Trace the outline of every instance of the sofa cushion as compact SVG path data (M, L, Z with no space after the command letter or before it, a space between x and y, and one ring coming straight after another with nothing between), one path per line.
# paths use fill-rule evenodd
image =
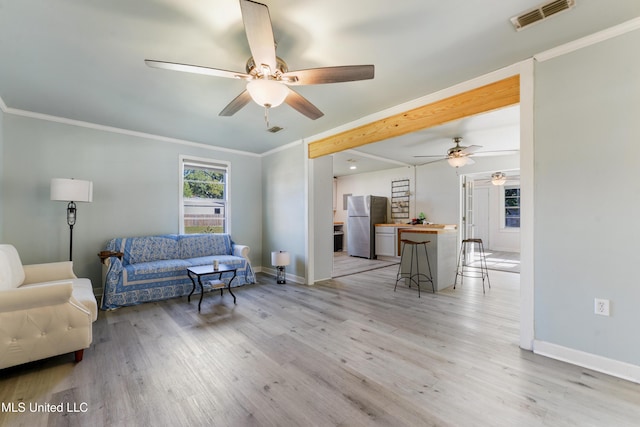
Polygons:
M17 288L25 281L25 275L19 255L14 246L6 244L0 245L0 290Z
M233 245L229 234L219 233L209 233L205 234L179 235L179 239L180 245L179 258L184 259L194 258L215 255L231 255L233 252Z
M175 259L179 257L179 247L178 240L176 235L166 235L162 236L135 237L122 239L122 248L121 250L124 254L123 260L125 264L133 264L149 262L153 261Z
M127 265L124 268L126 276L125 283L126 286L145 286L149 283L154 281L161 282L167 280L172 280L176 277L186 276L186 269L191 265L185 260L173 259L171 260L164 260L147 262Z

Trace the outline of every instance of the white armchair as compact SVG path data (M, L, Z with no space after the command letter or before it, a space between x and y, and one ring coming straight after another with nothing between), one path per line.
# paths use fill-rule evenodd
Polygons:
M74 352L76 363L82 360L84 349L89 347L92 341L92 323L97 319L97 305L89 279L79 278L73 273L72 262L62 262L22 266L17 250L11 245L0 245L0 369L66 353Z

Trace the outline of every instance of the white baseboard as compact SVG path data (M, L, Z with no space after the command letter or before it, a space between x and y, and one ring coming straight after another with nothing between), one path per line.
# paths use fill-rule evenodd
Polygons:
M640 366L627 363L569 348L548 342L535 340L533 345L534 353L603 373L636 383L640 383Z

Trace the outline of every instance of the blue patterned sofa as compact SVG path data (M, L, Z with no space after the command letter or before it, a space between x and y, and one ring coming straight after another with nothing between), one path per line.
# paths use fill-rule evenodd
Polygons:
M116 256L111 256L105 260L105 277L101 308L104 310L187 295L191 292L193 285L187 274L187 267L202 265L211 265L216 258L221 263L237 266L237 275L231 284L234 287L255 282L255 278L248 256L249 246L234 244L228 234L197 234L181 235L171 234L167 235L120 238L113 239L106 245L106 251L122 253L122 259ZM222 273L222 281L228 284L234 273Z

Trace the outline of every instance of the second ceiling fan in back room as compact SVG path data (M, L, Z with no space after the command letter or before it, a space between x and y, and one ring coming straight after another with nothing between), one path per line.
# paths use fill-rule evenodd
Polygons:
M246 72L238 72L200 66L146 59L145 63L151 67L229 78L248 80L245 90L228 104L218 115L223 116L232 116L252 100L265 108L265 118L268 124L268 110L284 102L312 120L322 117L325 114L309 101L288 86L324 84L372 79L374 75L374 65L356 65L313 68L289 72L286 61L276 56L276 46L268 7L264 4L248 0L239 0L245 31L252 56L246 63Z
M515 154L519 150L477 151L483 147L478 145L473 145L466 147L460 145L460 141L464 138L460 137L454 137L453 139L455 146L447 150L447 154L445 156L439 155L419 155L413 157L420 158L436 158L438 159L426 162L428 164L436 161L447 160L450 166L457 168L467 165L470 165L476 163L470 156L478 155L483 156Z

